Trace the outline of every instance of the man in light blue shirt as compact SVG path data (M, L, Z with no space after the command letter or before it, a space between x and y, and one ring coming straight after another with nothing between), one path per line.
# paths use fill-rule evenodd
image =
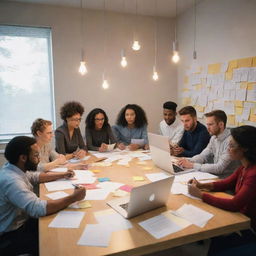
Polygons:
M33 185L39 183L51 181L61 178L69 178L73 176L74 172L70 171L59 173L44 173L34 172L37 168L39 161L39 148L34 138L23 136L18 136L11 140L6 147L5 152L5 157L8 161L0 171L0 239L1 243L0 250L0 255L15 255L28 253L34 255L38 255L37 223L29 217L36 218L54 213L65 208L70 204L76 201L84 199L85 194L85 188L76 188L73 194L64 198L57 200L40 200L33 191Z

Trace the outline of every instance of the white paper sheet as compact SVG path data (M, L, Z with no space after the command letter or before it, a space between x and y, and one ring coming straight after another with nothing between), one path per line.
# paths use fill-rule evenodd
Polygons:
M60 211L57 215L52 221L49 225L49 227L54 228L79 228L81 222L85 214L85 212L75 211Z
M98 224L87 224L77 244L79 245L86 246L104 247L108 247L110 240L112 232L109 226Z
M116 190L120 187L124 185L123 183L114 182L106 181L107 182L102 182L98 184L97 183L97 187L107 190L110 192L112 192Z
M200 227L204 227L207 223L214 215L193 205L189 204L185 204L182 206L177 210L172 213L176 214L178 216L182 217L195 225L199 226Z
M143 146L145 144L144 139L131 139L131 144L137 144L141 146Z
M57 200L58 199L63 198L69 195L69 194L63 191L58 191L53 193L47 194L46 195L46 196L53 200Z
M72 189L74 188L71 181L69 180L59 180L55 181L49 182L44 183L48 191L55 191L59 190Z
M163 215L160 215L156 216L147 220L137 223L154 237L157 239L159 239L163 237L176 232L182 229L181 227L176 224L168 218Z
M56 168L49 170L52 172L65 172L69 169L65 167L59 167L61 168Z
M200 180L211 179L218 178L218 176L209 173L201 172L193 171L195 172L193 172L182 174L176 175L174 181L175 182L187 182L191 179L195 178L200 181Z
M146 177L152 182L164 179L170 177L170 176L164 173L160 172L159 173L155 173L145 174Z
M113 231L124 230L129 229L133 227L130 221L121 216L119 213L112 213L114 214L109 214L95 215L95 217L100 224L104 224L110 226L111 231Z
M84 199L82 200L105 200L108 195L110 192L109 190L101 189L91 189L93 190L88 190L86 191L86 195Z

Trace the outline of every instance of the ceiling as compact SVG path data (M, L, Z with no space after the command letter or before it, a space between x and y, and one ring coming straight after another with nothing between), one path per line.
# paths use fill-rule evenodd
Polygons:
M157 9L157 16L173 18L175 17L176 9L176 0L137 0L137 13L140 15L146 15L155 16L155 10ZM104 10L104 0L4 0L7 2L19 2L39 4L45 4L58 6L75 7L80 7L82 2L84 8L92 9L97 10ZM105 0L106 6L106 10L110 11L126 13L131 13L136 14L136 0ZM196 0L177 0L178 15L188 9L193 7L193 5ZM201 0L197 0L198 3Z

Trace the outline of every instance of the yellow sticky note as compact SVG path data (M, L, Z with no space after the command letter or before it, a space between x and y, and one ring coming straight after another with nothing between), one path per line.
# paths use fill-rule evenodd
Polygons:
M188 84L188 76L185 76L184 79L184 84Z
M197 106L197 108L196 109L200 112L204 112L205 107L201 106Z
M249 57L251 58L248 58L238 59L238 68L247 67L251 67L253 62L253 58Z
M144 181L145 180L144 177L140 176L133 176L133 180L136 181Z
M228 80L232 80L233 76L233 72L226 72L225 75L225 79Z
M148 164L144 161L138 161L137 164L140 165L146 165Z
M235 116L233 115L228 115L228 124L233 125L235 125Z
M195 86L196 90L200 90L202 88L202 84L198 84Z
M228 71L226 72L233 72L233 69L238 67L238 63L237 60L233 60L229 62L228 67Z
M146 170L152 170L154 168L152 167L144 167L141 169Z
M246 82L241 82L240 84L240 88L243 89L247 89L248 83Z
M84 201L80 203L78 203L78 204L81 209L90 208L92 207L91 203L88 201Z
M92 170L93 173L98 173L102 171L97 169L96 170Z
M235 107L243 107L243 101L236 100L234 101Z
M240 107L236 107L235 110L235 114L238 115L242 115L243 110L244 109Z
M208 67L208 74L216 74L220 73L221 67L221 63L216 63L218 64L209 64Z
M117 189L119 190L117 190L113 192L113 196L118 197L122 197L127 195L129 193L123 190Z
M253 57L252 67L256 67L256 57Z
M250 114L249 119L249 121L254 122L256 122L256 115L254 114Z
M247 90L254 90L254 85L255 87L256 83L251 82L253 83L248 83L248 87Z

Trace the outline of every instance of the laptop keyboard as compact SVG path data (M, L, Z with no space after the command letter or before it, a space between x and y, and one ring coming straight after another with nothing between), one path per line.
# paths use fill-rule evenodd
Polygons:
M173 169L175 173L185 171L183 169L178 166L174 164L173 165Z
M128 204L130 203L124 203L126 204L121 204L120 207L121 207L127 211L128 209Z

